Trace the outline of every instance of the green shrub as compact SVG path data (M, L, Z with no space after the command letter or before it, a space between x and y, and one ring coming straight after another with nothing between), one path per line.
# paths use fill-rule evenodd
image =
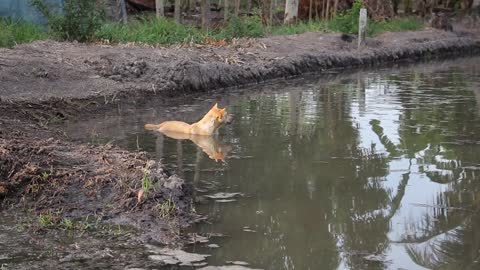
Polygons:
M404 18L394 18L390 20L381 21L377 22L375 21L369 20L367 24L367 34L370 36L374 36L379 34L383 32L393 32L413 30L418 30L424 27L424 23L420 19L413 17L408 17ZM328 23L328 28L330 31L354 34L358 33L359 14L362 7L362 0L355 0L353 7L342 14L338 15Z
M10 19L0 19L0 47L12 47L18 44L31 42L37 40L46 39L47 37L46 33L39 27L33 24L22 21L17 21Z
M272 27L268 28L268 33L272 35L283 35L298 34L308 32L322 32L327 30L327 23L323 21L317 21L305 22L301 21L294 24L286 24Z
M368 24L367 28L367 32L369 36L375 36L384 32L395 32L404 31L419 30L424 27L424 23L421 19L414 17L408 17L404 18L396 18L386 21L376 22L372 22Z
M337 16L330 21L329 26L330 30L338 32L355 34L358 33L358 25L360 10L363 6L362 1L360 0L355 0L354 4L353 4L352 8Z
M186 42L200 42L203 38L205 34L200 30L193 27L175 23L174 20L163 17L158 18L154 17L144 17L127 24L113 23L103 25L96 33L95 38L107 40L114 43L129 42L136 42L148 44L170 44Z
M54 36L63 40L76 40L82 42L92 40L95 33L102 25L105 19L105 10L103 6L99 6L96 0L65 0L61 12L53 7L49 6L42 0L31 0L31 4L47 19L47 25Z
M230 18L227 25L219 30L218 33L214 34L217 38L224 39L228 40L233 38L250 37L261 37L265 35L265 28L259 16L243 17L237 17L233 16L235 17Z

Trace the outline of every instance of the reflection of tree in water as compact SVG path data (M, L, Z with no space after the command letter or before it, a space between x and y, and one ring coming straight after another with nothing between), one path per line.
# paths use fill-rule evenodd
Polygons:
M480 148L474 143L480 139L479 135L480 120L475 108L480 106L473 96L476 90L469 89L473 82L454 69L447 72L437 73L409 74L402 78L391 78L403 90L397 94L404 108L399 127L401 142L397 147L408 157L415 158L420 166L420 172L426 175L433 182L450 185L447 191L436 195L435 203L433 210L418 224L413 225L422 233L418 236L408 236L402 241L408 244L408 253L416 263L425 267L448 269L477 269L479 265L480 237L478 230L480 224L478 203L479 187L479 168L469 168L468 164L477 164L480 160ZM374 128L380 123L373 123ZM460 207L469 209L456 209Z
M408 253L416 263L425 267L437 269L480 269L480 256L478 251L480 250L480 234L478 231L480 224L480 216L477 211L475 214L471 215L459 226L444 233L440 234L417 245L409 245L407 248Z
M267 190L271 192L258 196L262 212L267 213L262 222L255 221L263 225L267 235L265 241L256 245L250 242L250 249L261 257L259 262L275 258L275 261L267 264L273 269L289 269L286 264L302 270L314 265L322 265L326 269L336 268L340 260L338 250L344 254L346 262L352 266L364 263L361 256L356 256L354 252L382 253L387 246L388 218L381 210L391 208L391 195L389 190L384 189L380 183L386 175L388 159L369 150L358 147L358 131L351 121L350 112L353 92L345 91L345 86L334 85L313 91L293 92L273 98L260 98L240 105L234 114L249 120L248 125L234 125L233 133L238 135L242 149L237 149L255 157L251 162L238 168L229 160L231 174L238 174L235 169L242 170L246 182L245 186L252 187L259 192ZM280 199L272 203L260 203L268 199L271 193ZM370 267L384 268L382 263L376 263ZM251 246L262 246L261 250L252 249Z

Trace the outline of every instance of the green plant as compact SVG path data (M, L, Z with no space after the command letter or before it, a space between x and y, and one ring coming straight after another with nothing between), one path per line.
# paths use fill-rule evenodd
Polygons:
M84 220L85 221L80 221L78 225L78 228L81 232L82 230L82 236L86 231L93 230L98 224L98 218L95 223L91 221L91 219L89 215L87 215Z
M338 15L330 21L329 26L330 30L345 33L351 33L353 34L358 33L358 18L360 13L360 9L364 6L361 0L355 0L351 9L348 10L343 13Z
M163 17L159 18L148 16L139 18L138 19L127 24L113 23L105 24L96 32L95 36L97 39L104 40L115 43L128 42L135 42L147 44L170 44L186 42L201 42L206 34L203 31L190 26L177 24L174 20Z
M308 32L319 32L326 31L327 29L328 24L324 21L317 21L305 22L301 21L293 24L284 24L277 26L269 27L267 30L269 34L274 35L285 35L298 34Z
M46 179L47 181L50 176L50 173L46 171L44 171L41 175L41 179L45 181Z
M147 193L150 189L152 186L152 182L150 178L150 174L148 170L145 169L144 172L142 179L142 188L145 193Z
M38 221L41 227L46 228L50 228L54 226L55 225L54 220L54 218L52 214L50 213L46 213L48 214L40 214L38 218Z
M227 25L219 30L219 32L214 34L215 37L222 39L226 39L228 40L233 38L250 37L260 37L264 36L265 32L265 28L259 16L243 17L237 17L233 16L235 17L230 18Z
M175 213L176 207L175 203L170 199L169 199L167 200L166 200L162 203L157 205L156 207L158 211L160 217L165 218L172 216Z
M5 47L9 48L21 43L26 43L38 40L46 39L47 37L46 33L39 27L31 23L26 22L22 21L2 18L0 18L0 47Z
M369 21L367 25L367 34L370 36L375 36L383 32L393 32L413 30L418 30L422 28L424 24L420 19L413 17L407 17L405 18L396 18L388 20L382 21ZM358 19L360 11L363 5L361 0L355 0L353 7L342 14L337 16L329 22L327 26L330 31L346 33L357 34L358 32Z
M73 221L69 219L63 219L60 224L60 227L64 229L65 230L69 230L69 231L74 229L75 227Z
M62 117L60 116L56 116L56 115L51 117L47 120L47 124L60 124L64 122L62 121L66 120Z
M384 32L394 32L414 30L418 30L424 28L424 23L421 19L414 17L407 17L405 18L395 18L387 21L373 22L370 23L367 28L367 32L369 36L375 36Z
M103 5L99 6L96 0L65 0L61 11L52 6L48 6L44 0L31 0L31 4L47 19L47 24L52 34L63 40L76 40L82 42L89 41L93 38L95 33L103 25L105 18L105 12Z

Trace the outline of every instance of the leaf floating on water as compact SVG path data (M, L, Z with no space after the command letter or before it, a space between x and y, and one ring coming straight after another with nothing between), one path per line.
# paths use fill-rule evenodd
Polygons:
M150 255L148 258L152 260L160 261L166 264L174 265L179 264L183 266L193 266L193 263L199 263L205 261L210 255L199 254L193 253L189 253L182 250L178 250L166 248L156 250L161 254L159 255Z
M201 270L261 270L259 269L249 268L249 267L238 265L228 265L224 266L209 266L202 268L198 269Z
M226 263L236 265L240 265L245 266L249 265L249 263L242 261L226 261Z
M363 257L363 258L368 261L379 262L385 262L385 257L383 255L379 255L371 254L369 255Z
M206 262L202 262L200 263L193 263L192 266L197 267L202 267L208 265Z
M205 236L203 236L195 233L193 234L189 234L189 239L188 243L192 244L199 243L207 243L209 242L209 238Z
M206 195L205 197L212 199L229 199L233 198L237 196L241 196L243 194L239 193L230 193L221 192L211 195Z
M215 200L215 202L223 203L234 202L238 200L233 199L218 199L220 200Z
M170 256L162 255L150 255L148 258L155 261L160 261L167 265L175 265L180 263L180 261Z
M216 244L210 244L208 245L207 246L207 247L212 248L219 248L220 246Z

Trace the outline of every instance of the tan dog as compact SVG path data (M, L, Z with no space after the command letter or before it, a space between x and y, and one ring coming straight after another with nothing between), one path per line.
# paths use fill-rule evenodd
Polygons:
M153 124L146 124L144 128L149 129L159 130L160 132L179 133L198 135L213 135L217 130L220 126L224 125L227 121L227 113L225 108L219 109L216 103L205 116L199 121L195 123L191 124L179 121L169 121L163 122L157 125Z

